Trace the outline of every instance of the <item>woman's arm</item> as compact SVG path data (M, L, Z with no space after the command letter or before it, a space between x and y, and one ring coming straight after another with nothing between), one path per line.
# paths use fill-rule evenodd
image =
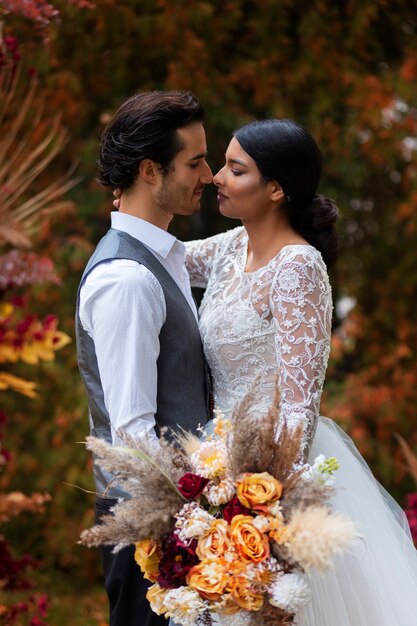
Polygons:
M196 240L185 242L186 251L185 260L187 270L190 278L191 286L205 288L210 277L216 256L221 252L222 243L230 238L230 231L216 235L204 239Z
M293 427L301 421L304 423L304 434L301 455L302 460L306 459L315 433L319 412L321 396L330 348L332 304L331 292L325 267L319 255L308 246L287 258L279 265L271 293L271 307L273 312L276 330L276 345L281 393L281 415L286 419L289 426Z

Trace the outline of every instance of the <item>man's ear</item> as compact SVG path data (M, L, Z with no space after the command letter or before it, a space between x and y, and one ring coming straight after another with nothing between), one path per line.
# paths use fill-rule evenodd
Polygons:
M138 173L138 175L150 184L154 184L160 179L161 175L160 165L154 161L150 159L143 159L140 163Z
M282 188L277 181L271 181L271 186L272 184L271 191L271 200L275 202L280 200L284 198L285 195L283 190L282 189Z

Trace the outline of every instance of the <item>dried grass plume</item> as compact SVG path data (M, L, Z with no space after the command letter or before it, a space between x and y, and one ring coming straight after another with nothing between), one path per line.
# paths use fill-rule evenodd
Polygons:
M292 558L297 562L308 572L313 568L322 571L329 569L332 565L332 561L334 556L343 552L353 541L357 534L357 529L355 523L340 513L330 511L328 507L322 506L312 506L303 510L299 509L293 511L288 526L289 537L286 545Z

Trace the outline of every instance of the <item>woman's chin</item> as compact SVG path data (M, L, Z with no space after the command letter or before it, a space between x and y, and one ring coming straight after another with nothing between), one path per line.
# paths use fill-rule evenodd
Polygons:
M235 214L231 211L228 211L226 207L221 203L219 203L218 209L221 214L225 217L233 219L240 219L240 217Z

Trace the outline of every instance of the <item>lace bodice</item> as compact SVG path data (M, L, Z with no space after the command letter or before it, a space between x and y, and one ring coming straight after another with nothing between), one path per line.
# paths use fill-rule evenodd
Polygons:
M207 288L200 307L200 330L205 353L213 378L215 407L229 415L236 402L240 401L257 375L261 376L256 408L263 412L267 411L274 397L275 383L278 374L282 394L281 409L291 427L300 421L304 421L303 457L307 452L316 427L330 344L332 303L330 287L325 266L319 252L310 245L290 245L285 247L265 266L251 273L245 272L248 238L243 226L207 239L186 243L186 263L192 285Z

